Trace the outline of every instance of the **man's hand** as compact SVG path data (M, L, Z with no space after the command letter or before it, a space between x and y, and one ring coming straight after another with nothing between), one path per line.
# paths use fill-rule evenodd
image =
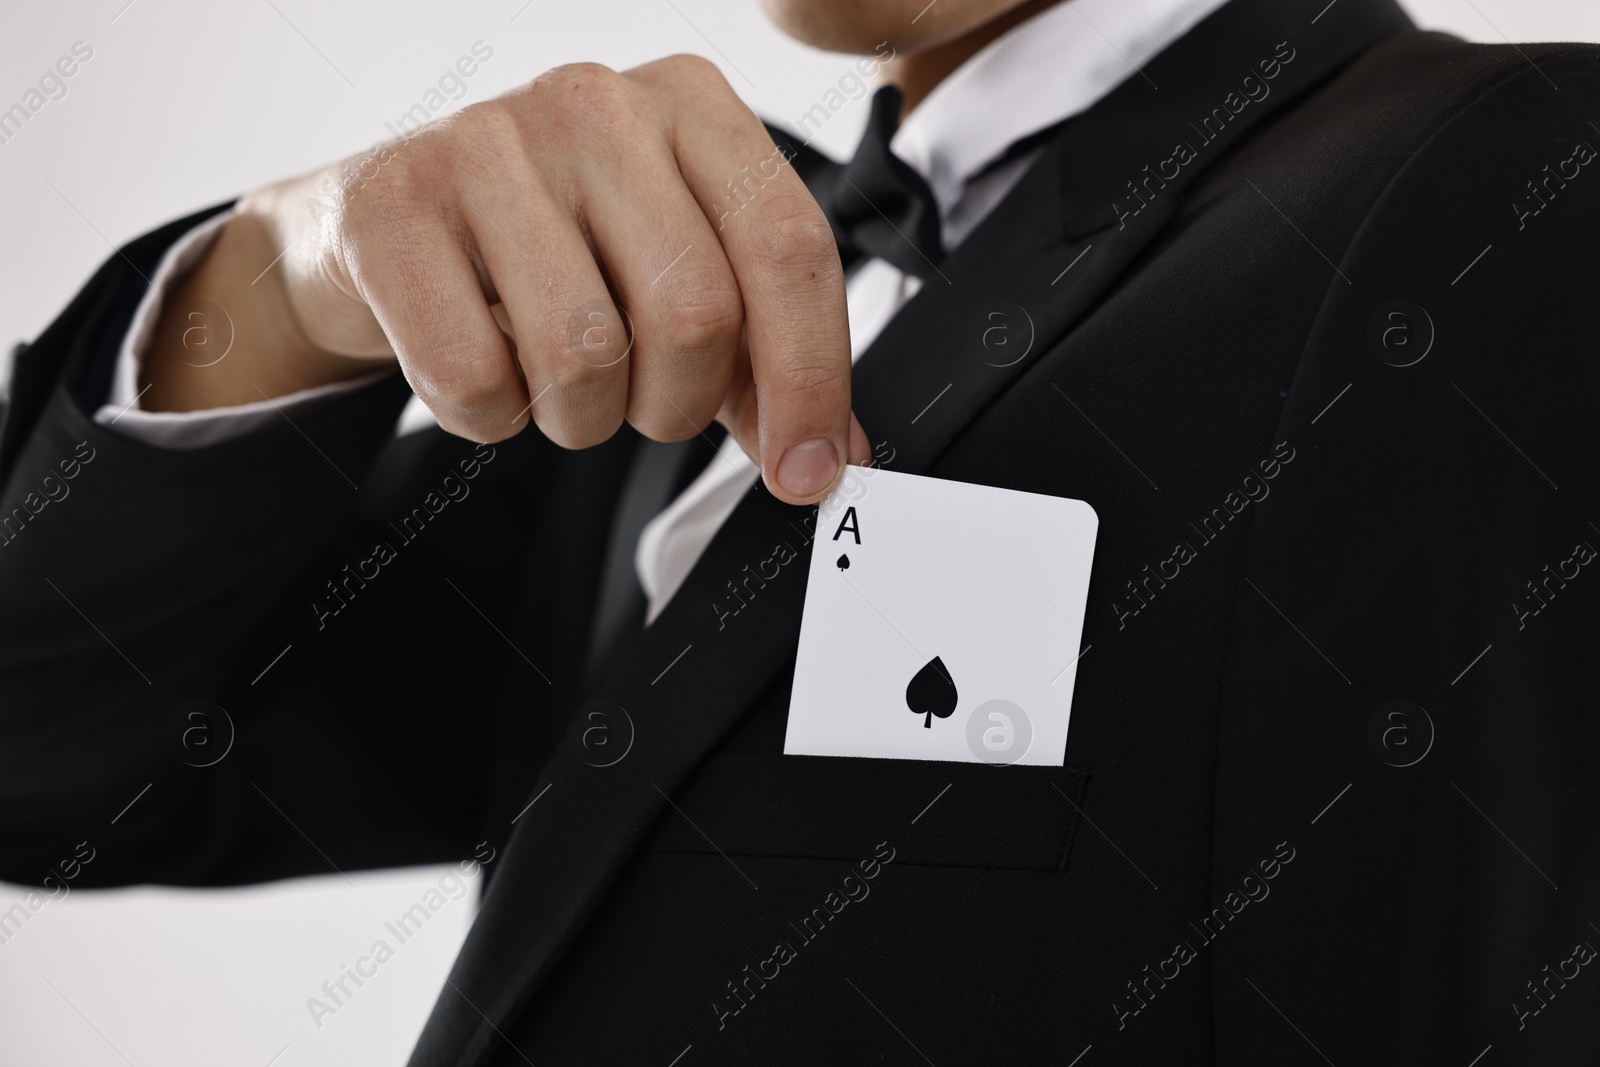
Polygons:
M866 462L871 448L850 410L850 349L841 263L826 218L762 127L709 61L675 56L620 74L594 64L558 67L513 93L463 110L369 156L247 195L204 263L170 298L144 369L147 409L188 410L246 402L352 377L393 358L444 429L476 441L501 441L533 423L563 447L582 448L604 441L626 420L649 438L679 441L719 419L760 467L771 492L791 504L816 501L835 484L846 461ZM207 367L185 346L191 306L218 304L232 320L232 351Z

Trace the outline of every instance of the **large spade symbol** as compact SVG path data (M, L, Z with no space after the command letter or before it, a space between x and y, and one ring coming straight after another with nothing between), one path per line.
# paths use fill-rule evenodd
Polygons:
M941 659L936 656L917 672L907 685L906 700L909 709L915 714L925 715L924 728L931 728L931 719L935 716L942 718L949 717L956 708L958 697L957 690Z

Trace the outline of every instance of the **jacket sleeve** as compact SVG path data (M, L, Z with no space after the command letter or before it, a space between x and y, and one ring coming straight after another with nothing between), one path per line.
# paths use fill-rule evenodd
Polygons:
M288 591L306 588L313 561L341 536L409 392L398 374L216 446L178 451L148 445L88 419L73 391L104 322L171 241L195 223L189 218L132 243L111 258L56 322L20 357L0 439L0 878L35 885L89 850L75 885L154 881L207 884L442 858L467 847L451 826L452 804L429 803L397 785L406 766L391 739L415 735L401 713L376 724L370 704L349 699L358 669L338 642L320 640L302 599L291 612Z

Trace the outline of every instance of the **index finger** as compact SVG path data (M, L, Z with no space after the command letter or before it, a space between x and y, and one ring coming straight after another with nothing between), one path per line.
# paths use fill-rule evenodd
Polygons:
M746 397L731 397L736 425L729 427L746 447L755 436L764 479L774 495L791 503L814 503L835 486L851 453L850 348L844 276L836 244L825 215L759 121L716 74L721 91L696 92L693 107L680 110L678 127L671 133L680 171L710 220L730 264L743 299L751 376Z

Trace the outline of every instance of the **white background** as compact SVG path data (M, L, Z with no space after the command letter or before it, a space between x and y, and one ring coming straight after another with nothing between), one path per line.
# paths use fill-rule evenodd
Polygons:
M450 4L403 0L332 3L327 0L82 0L68 4L6 0L0 12L0 108L10 107L78 39L95 48L62 99L51 101L0 152L0 343L31 337L44 327L116 243L239 191L368 148L478 39L495 49L454 107L498 94L559 63L590 59L621 69L671 52L697 52L714 60L757 112L790 125L845 74L851 61L790 43L764 21L753 0L472 0ZM233 891L80 891L48 905L0 951L0 1063L83 1067L221 1065L403 1064L470 920L471 898L451 903L337 1014L314 1029L304 1001L437 880L439 870L353 875L354 888L337 875ZM1600 40L1600 7L1591 0L1405 0L1416 21L1477 41ZM862 101L836 115L814 143L835 155L847 153L866 118ZM22 891L0 884L0 909L19 899ZM1076 0L1092 7L1128 0ZM1314 8L1321 0L1281 0Z

